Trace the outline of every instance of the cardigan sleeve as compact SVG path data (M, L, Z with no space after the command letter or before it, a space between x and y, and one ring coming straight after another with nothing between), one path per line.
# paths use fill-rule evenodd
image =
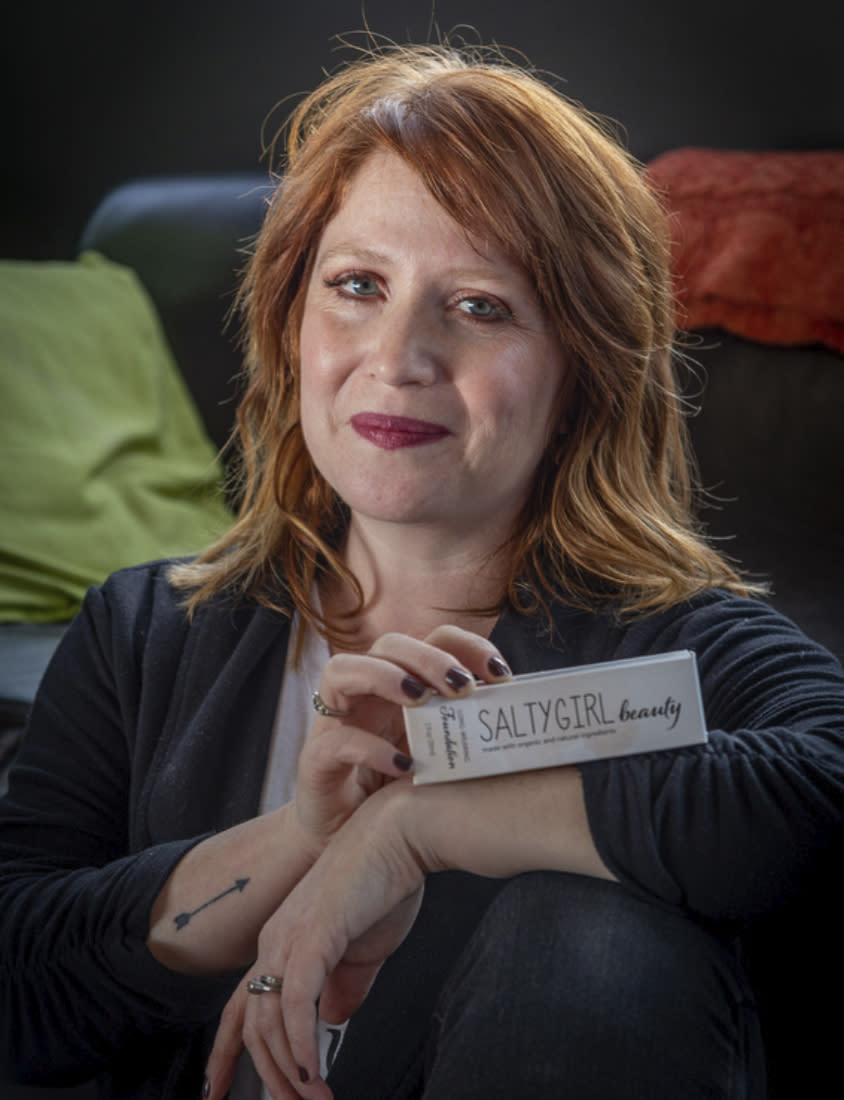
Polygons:
M709 739L707 745L591 763L581 768L590 828L604 862L623 883L651 897L692 911L708 920L743 923L772 912L800 894L841 850L844 819L844 678L840 664L831 653L807 639L795 625L764 604L714 592L694 603L626 630L618 656L685 648L696 652Z
M121 598L109 600L109 586L91 591L51 663L33 709L30 726L0 811L0 1077L20 1082L71 1083L93 1075L113 1055L156 1033L162 1046L217 1014L231 991L232 976L202 979L175 974L157 962L145 946L151 905L173 867L201 837L173 840L132 853L127 837L136 745L132 742L141 692L140 659L160 582L154 569L130 571L117 589Z

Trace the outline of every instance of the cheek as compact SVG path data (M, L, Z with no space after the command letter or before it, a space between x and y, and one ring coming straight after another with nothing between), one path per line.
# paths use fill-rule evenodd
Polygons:
M318 404L314 390L314 373L311 367L311 360L306 350L305 341L300 344L299 388L299 396L300 404L299 413L301 426L307 442L312 418L312 411Z
M300 330L300 379L299 383L300 401L300 424L306 445L313 459L325 477L324 463L330 459L336 443L336 434L343 416L342 410L348 403L343 391L348 377L347 360L349 351L332 336L330 329L318 315L305 316Z
M320 366L322 359L313 328L303 319L299 342L300 377L299 382L300 406L300 423L304 438L309 451L313 451L314 444L318 442L320 412L325 406L325 397L322 391Z
M551 355L544 359L545 369L521 369L510 378L507 385L498 388L495 397L496 414L490 418L490 427L496 431L498 447L502 460L533 470L537 467L552 440L559 431L555 418L558 412L558 395L562 384L563 370L558 357Z
M319 310L306 308L299 334L300 359L303 391L306 381L311 391L325 391L340 386L344 373L348 372L353 345L347 334L333 322L332 318L324 315Z
M300 330L299 343L301 410L303 426L321 410L325 410L331 388L333 360L329 343L325 337L324 327L306 313Z
M317 328L313 322L311 313L306 306L299 332L299 350L301 383L303 392L310 383L314 363L319 361L317 333Z
M484 411L480 420L497 426L498 431L518 434L520 443L524 445L538 436L544 436L556 399L559 384L556 380L556 373L536 371L532 363L527 366L521 362L515 368L494 376L481 377L471 399L476 409ZM525 432L529 434L529 439L523 438Z
M543 367L535 373L532 383L525 386L525 392L530 395L529 402L532 407L535 437L542 442L542 450L547 441L559 434L562 428L560 421L561 412L560 399L567 368L564 354L556 344L545 345L538 361Z

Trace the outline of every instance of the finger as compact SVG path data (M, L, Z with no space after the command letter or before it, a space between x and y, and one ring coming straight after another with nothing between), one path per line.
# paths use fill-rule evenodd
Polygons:
M260 1034L250 1035L247 1045L255 1069L270 1096L275 1100L299 1100L302 1094L289 1078L285 1076L279 1067L276 1059Z
M474 691L475 680L506 680L510 675L509 667L495 646L480 636L456 627L440 627L425 641L397 633L384 634L374 643L368 654L336 654L326 665L318 692L327 706L337 711L354 710L355 701L365 696L374 696L404 706L426 701L432 690L446 696L458 697Z
M400 634L394 633L381 636L370 649L370 655L400 666L411 676L439 694L454 697L470 694L474 689L475 678L472 670L465 665L460 658L446 648ZM424 700L420 699L402 700L404 706ZM405 682L404 687L407 694L407 686Z
M303 1083L314 1084L319 1078L320 1067L317 1036L317 1015L316 1006L327 976L325 966L318 959L294 954L289 959L280 1000L284 1024L285 1039L297 1075Z
M222 1012L214 1042L207 1064L205 1076L208 1083L207 1100L218 1100L226 1094L233 1079L238 1059L243 1049L243 1024L245 1012L247 992L244 984L240 983Z
M388 656L340 653L332 657L323 670L318 693L325 704L333 710L353 712L355 703L366 697L375 697L400 706L422 701L429 696L432 686L413 674L413 670ZM344 717L321 720L321 728L328 728L324 723L343 721Z
M345 777L350 767L364 767L392 778L400 778L412 769L412 759L406 754L397 750L394 744L382 737L365 730L346 725L325 731L319 737L306 742L301 755L299 769L301 778L307 782L307 777L314 776L321 786L337 777Z
M244 1038L256 1071L273 1100L299 1100L303 1095L312 1100L331 1100L332 1093L318 1077L305 1086L302 1077L293 1060L285 1035L279 993L260 994L249 1006L244 1027Z
M423 641L400 635L386 635L377 640L370 651L373 655L386 656L401 663L442 695L461 695L470 693L474 688L474 680L493 681L507 680L511 675L509 667L496 646L484 637L457 627L446 625L436 629Z
M381 968L382 962L366 963L352 963L342 959L327 980L319 1002L319 1017L327 1023L335 1025L344 1023L350 1019L362 1004L369 992Z
M497 647L490 641L482 636L453 625L443 625L434 629L425 639L426 644L443 649L451 654L476 677L486 682L500 682L509 679L512 675L509 665Z

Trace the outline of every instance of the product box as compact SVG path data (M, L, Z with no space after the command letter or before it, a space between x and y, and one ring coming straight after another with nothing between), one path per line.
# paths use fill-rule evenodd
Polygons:
M404 707L404 717L414 768L414 783L421 784L456 780L584 762L601 758L653 751L706 742L706 732L694 652L677 652L518 676L503 684L479 685L471 696L457 700L436 696L416 707Z

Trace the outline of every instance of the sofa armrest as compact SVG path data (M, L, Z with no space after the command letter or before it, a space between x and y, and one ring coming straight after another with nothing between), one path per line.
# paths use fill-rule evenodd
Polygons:
M146 287L160 315L167 338L213 442L220 448L228 437L234 420L240 364L236 323L225 327L245 254L262 221L271 187L267 177L255 174L141 179L120 186L105 196L83 231L79 250L92 249L134 270Z

